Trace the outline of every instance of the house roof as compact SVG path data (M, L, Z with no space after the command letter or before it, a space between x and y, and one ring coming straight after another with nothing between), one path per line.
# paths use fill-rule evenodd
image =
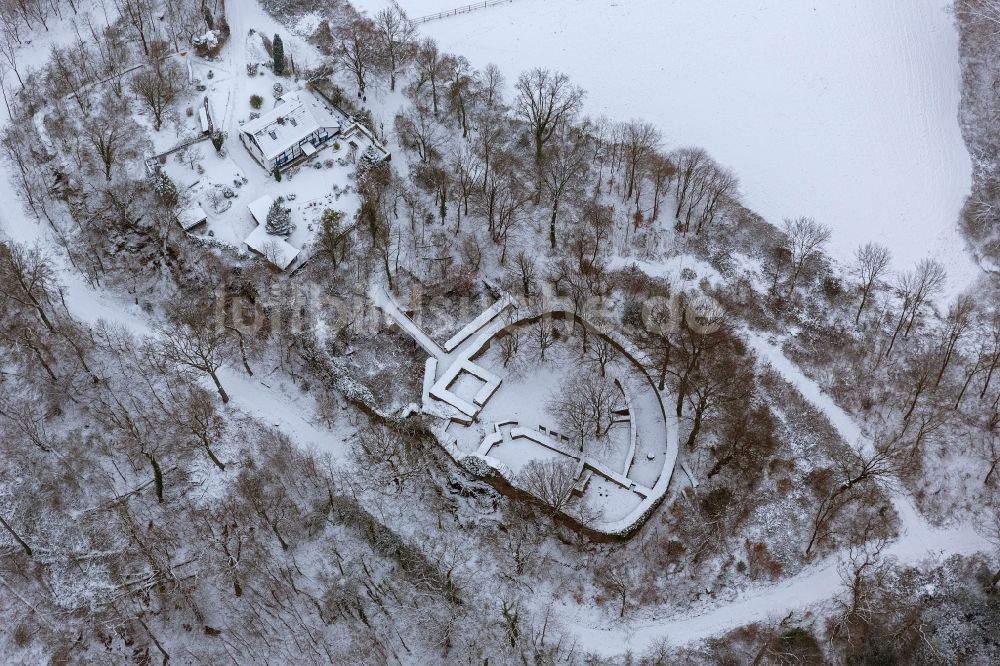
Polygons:
M261 150L265 159L269 160L273 159L289 148L300 142L312 133L323 126L311 104L297 95L289 95L277 107L255 119L247 122L241 127L241 132L252 137ZM333 124L332 118L326 121Z
M207 220L207 215L200 204L195 203L194 205L182 211L177 214L177 219L183 230L187 231Z
M266 223L267 215L274 202L274 198L270 194L265 194L248 204L248 208L258 225L263 225Z
M265 225L261 224L245 239L244 243L251 249L264 256L266 260L282 270L286 270L300 252L300 250L292 246L283 237L267 234Z

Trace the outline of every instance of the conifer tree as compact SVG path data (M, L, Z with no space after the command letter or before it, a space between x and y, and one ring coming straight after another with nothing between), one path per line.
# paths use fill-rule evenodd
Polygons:
M279 35L275 34L272 45L273 66L273 70L276 75L280 76L284 74L285 64L285 58L282 41Z
M290 213L284 206L284 199L279 197L274 202L269 210L266 219L266 232L271 235L287 236L291 233L290 222Z
M178 204L179 200L179 194L176 186L167 174L158 169L151 177L154 192L160 201L166 206L172 208Z
M226 135L223 131L216 129L213 133L211 137L211 141L213 145L217 152L221 151L226 137Z

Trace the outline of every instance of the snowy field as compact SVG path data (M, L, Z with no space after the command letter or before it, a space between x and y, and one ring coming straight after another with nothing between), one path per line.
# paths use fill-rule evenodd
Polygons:
M970 185L970 161L957 124L960 78L956 33L948 10L949 0L833 0L818 2L715 0L695 3L684 0L514 0L508 4L427 23L420 30L479 67L493 61L507 74L509 85L521 71L537 65L563 70L588 91L587 113L619 120L641 118L655 122L663 131L667 147L698 144L739 174L746 203L775 224L788 216L809 215L835 229L831 249L836 257L847 261L858 243L876 239L890 246L899 268L931 254L947 264L953 290L977 273L956 230L958 212ZM401 6L416 17L466 4L465 0L398 0ZM352 0L371 15L389 0Z

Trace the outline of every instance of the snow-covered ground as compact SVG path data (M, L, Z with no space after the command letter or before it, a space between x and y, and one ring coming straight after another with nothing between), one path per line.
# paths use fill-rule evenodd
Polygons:
M419 30L480 67L493 61L507 74L509 84L524 70L538 65L563 70L588 91L587 113L616 119L643 118L661 127L668 147L699 144L740 176L746 204L776 224L788 216L809 215L835 229L831 249L836 257L847 260L857 244L875 239L889 245L900 268L931 254L948 265L951 290L966 284L977 272L956 229L960 205L970 186L970 162L957 121L960 80L957 39L946 0L829 0L822 2L719 0L515 0L507 4L423 24ZM398 0L413 17L469 4L464 0ZM390 0L352 0L371 15Z

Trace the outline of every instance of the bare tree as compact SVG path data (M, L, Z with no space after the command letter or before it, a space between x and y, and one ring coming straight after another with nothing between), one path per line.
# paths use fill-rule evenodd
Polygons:
M540 320L533 326L533 334L534 340L537 344L541 361L545 362L545 353L556 341L556 337L551 318L543 315Z
M649 158L649 177L653 186L653 208L650 217L650 222L655 222L659 217L661 204L664 193L668 190L673 179L677 173L677 167L669 158L659 152L654 152Z
M980 355L983 359L986 374L980 394L980 400L985 398L996 370L1000 363L1000 310L994 310L983 318L984 324L982 330L980 348Z
M1000 550L1000 506L995 505L992 507L993 511L993 519L992 524L990 527L991 532L989 537L997 549ZM999 567L991 579L991 584L994 588L1000 585L1000 569Z
M482 107L495 109L504 107L503 94L506 80L502 72L497 65L490 63L476 74L476 88L478 100Z
M911 301L910 315L904 335L908 335L912 328L921 307L940 291L946 279L946 272L942 264L935 259L923 259L917 265L911 281Z
M603 335L596 335L593 343L590 347L589 354L589 359L595 363L599 369L601 378L607 377L607 369L609 365L614 363L618 357L618 348L613 342Z
M26 248L15 245L4 245L0 250L0 278L5 286L2 301L6 304L5 311L10 306L7 301L13 301L23 308L34 313L49 333L54 333L56 329L54 322L55 316L52 310L52 297L56 289L56 273L51 263L38 248Z
M180 67L166 52L165 42L153 42L148 64L132 77L132 88L139 99L143 101L153 115L154 129L158 132L162 125L164 113L174 102L181 91L182 77Z
M473 138L472 143L481 162L481 189L485 191L488 186L490 175L499 156L504 154L504 149L509 137L509 121L502 105L494 104L479 104L473 114Z
M951 305L945 320L945 327L941 334L940 351L941 365L934 383L935 389L939 386L943 376L947 369L954 355L956 348L962 339L970 330L975 322L977 305L975 300L966 293L957 297L955 303Z
M604 206L596 201L592 200L585 203L580 210L577 227L572 238L572 244L577 256L577 269L586 273L597 267L602 251L607 249L606 243L610 239L615 223L615 210L613 206Z
M228 403L230 398L222 385L217 373L229 357L230 349L228 333L225 329L219 330L209 321L201 320L163 326L158 332L158 336L152 344L152 352L164 361L175 365L180 369L188 369L205 373L211 378L224 403Z
M510 270L511 276L520 286L523 298L528 302L535 290L537 279L537 270L534 257L523 250L519 250L515 255L513 264Z
M954 13L963 18L970 18L976 21L981 21L989 26L993 37L1000 35L1000 4L995 0L959 0L955 5Z
M848 594L846 600L838 600L841 606L840 619L833 632L834 636L850 631L852 626L859 624L871 624L880 612L877 591L884 585L884 580L890 569L882 554L889 542L874 521L869 521L853 540L859 545L851 546L848 559L839 565L839 572Z
M375 17L374 22L380 48L390 80L390 90L395 91L397 75L412 55L412 51L415 29L406 15L398 5L394 4L382 10Z
M890 251L886 247L876 243L869 242L855 250L855 272L859 276L862 298L855 319L855 324L857 324L870 296L878 281L890 264L891 258Z
M556 249L556 227L560 204L566 196L572 194L581 188L586 177L589 164L588 142L585 136L576 131L571 131L560 137L546 153L542 174L542 183L551 200L551 212L549 228L549 242L552 249Z
M701 181L705 166L711 160L705 150L700 148L681 148L670 153L668 159L675 165L676 173L674 180L674 192L676 204L675 211L675 219L679 221L681 212L685 206L692 207L690 200Z
M680 320L683 315L682 311L678 311L679 300L667 298L668 293L654 295L643 303L634 304L640 312L641 321L628 322L633 326L638 326L637 334L641 343L656 365L657 388L661 391L665 389L667 376L675 347L675 340Z
M628 562L616 557L604 563L598 574L598 579L612 592L619 602L619 618L623 618L627 607L629 593L635 584L635 577L634 570Z
M138 152L138 131L133 121L127 117L124 109L112 104L105 104L104 109L90 117L84 123L83 132L103 168L103 172L107 181L111 182L113 170L128 160L134 158Z
M153 15L153 3L149 0L117 0L116 4L127 26L131 28L139 39L146 55L150 55L150 44L151 35L157 30Z
M505 264L508 234L521 220L522 215L531 198L516 168L515 160L509 156L505 159L495 159L487 174L485 187L479 199L479 211L486 218L490 235L493 242L501 245L500 263Z
M990 486L992 482L997 469L1000 464L1000 437L996 432L982 431L971 433L971 440L973 444L973 450L976 455L986 466L986 472L983 478L983 485Z
M404 147L415 149L422 163L438 160L442 151L442 145L447 136L444 129L423 102L417 101L413 105L396 116L394 126L400 142Z
M913 413L921 397L931 388L933 374L937 364L938 352L929 345L923 345L914 351L909 357L903 376L909 391L909 396L905 399L910 401L902 420L907 421Z
M416 90L421 90L426 86L430 87L432 112L437 116L440 109L440 97L446 82L457 65L454 57L440 51L436 41L429 38L422 41L417 49L415 60L418 77L414 83Z
M455 65L448 82L446 92L446 100L447 106L454 116L462 130L462 138L468 138L470 128L470 113L477 87L475 75L471 65L464 57L458 56L455 60Z
M14 73L22 89L24 85L17 63L17 57L20 50L19 45L7 38L5 33L0 39L0 54L7 62Z
M517 354L520 344L520 332L518 328L514 327L509 327L499 339L498 343L500 351L500 356L504 367L506 368L510 362Z
M515 87L516 93L515 108L516 114L529 125L535 150L535 162L538 167L542 166L544 148L549 140L561 125L571 123L581 109L585 93L581 88L570 83L569 77L565 74L541 68L535 68L520 75Z
M801 217L794 219L785 219L784 228L789 240L789 248L792 254L793 272L790 279L790 292L794 290L798 279L807 261L822 249L830 239L831 231L829 227L819 223L808 217Z
M777 440L774 434L775 426L775 417L765 402L761 401L753 388L742 399L726 405L720 418L723 433L712 448L716 460L705 476L710 479L730 465L735 465L738 469L751 471L762 468L777 445Z
M942 288L946 276L944 268L936 259L924 259L919 262L915 270L905 272L897 276L895 290L900 301L899 316L884 355L888 359L901 333L904 338L909 334L921 307Z
M901 430L876 440L872 452L861 452L849 451L838 464L836 469L826 476L825 482L820 482L820 500L813 516L810 538L805 550L806 557L810 556L814 547L830 535L834 521L849 506L863 501L879 482L892 477L898 470L899 447L905 432ZM819 471L817 477L824 473Z
M375 46L377 38L377 33L371 22L364 19L357 19L348 22L339 28L336 33L339 42L336 57L341 67L352 74L358 89L359 97L364 97L366 90L369 76L379 68L380 62Z
M739 184L737 176L729 169L713 164L711 170L707 175L706 190L701 213L696 230L696 234L700 234L706 224L713 224L718 213L726 204L736 198Z
M470 199L480 179L481 163L470 147L464 141L457 149L453 148L449 162L449 166L452 174L452 179L458 187L461 196L460 205L456 206L456 233L460 225L462 215L468 216Z
M210 393L192 387L187 396L187 400L183 409L179 411L182 421L212 462L219 470L223 471L227 468L212 448L214 442L218 441L224 428L223 421L211 399Z
M686 445L689 450L694 449L706 417L711 415L723 405L735 402L745 402L753 392L755 356L738 338L728 337L723 344L712 347L690 379L691 388L688 397L692 417L690 430Z
M627 201L635 195L638 197L639 184L643 174L647 170L648 162L658 151L662 140L661 132L651 123L640 121L632 121L621 126L619 131L620 137L620 148L625 170L625 186L622 192L623 200Z
M702 365L706 359L720 349L725 349L736 342L726 325L726 313L720 308L711 303L704 303L703 313L696 313L694 306L697 300L686 294L681 294L677 306L677 315L684 315L677 322L677 331L673 366L667 370L676 377L676 400L675 411L677 418L682 416L684 403L696 383L695 379L702 370Z
M596 439L604 438L613 424L614 412L622 407L623 401L622 391L612 382L605 377L598 377L586 370L573 374L566 384L551 395L547 407L556 417L564 429L568 429L576 435L581 451L588 434Z
M565 512L572 500L572 491L576 482L575 471L576 465L573 460L561 459L535 459L525 465L521 470L517 478L518 485L540 500L546 507L554 519L559 512Z

